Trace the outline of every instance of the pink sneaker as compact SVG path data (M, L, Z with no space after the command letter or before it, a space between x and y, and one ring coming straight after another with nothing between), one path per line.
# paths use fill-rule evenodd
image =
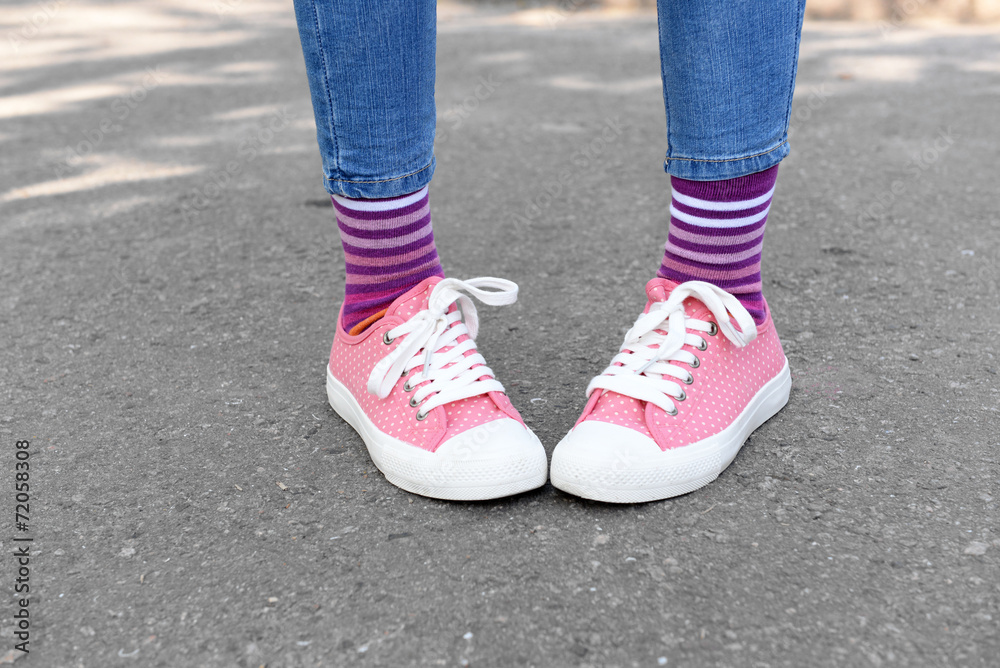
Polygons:
M606 370L592 380L587 389L588 402L578 422L554 450L551 467L551 483L563 491L589 499L619 503L647 502L687 493L710 483L730 464L751 432L779 411L787 403L791 383L788 364L769 313L759 328L737 298L715 286L698 280L678 284L658 277L646 285L649 304L628 333L620 350Z
M469 294L492 306L514 303L518 285L502 279L481 278L465 281L431 276L393 302L381 319L359 335L350 335L338 324L327 371L327 392L331 407L361 435L376 466L390 482L408 491L430 497L459 500L477 500L507 496L539 487L546 482L547 462L545 451L536 436L527 428L475 346L478 323L476 311Z

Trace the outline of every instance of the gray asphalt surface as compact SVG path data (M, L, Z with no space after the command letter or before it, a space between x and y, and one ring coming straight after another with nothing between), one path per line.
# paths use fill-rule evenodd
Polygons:
M768 230L764 284L796 379L789 405L754 435L719 481L668 502L619 507L580 501L551 488L491 503L447 503L417 497L392 487L374 468L358 436L326 406L323 370L343 284L342 256L321 175L306 81L290 5L269 0L210 5L176 1L156 3L59 3L31 38L23 26L41 5L10 3L0 13L6 50L0 68L0 370L4 554L15 551L14 536L32 535L31 652L17 666L998 666L1000 613L998 309L1000 42L997 29L808 24L804 33L790 157L783 163ZM612 16L547 10L485 12L442 6L439 45L439 166L431 192L439 250L452 276L502 275L521 284L521 301L504 309L483 308L480 347L549 452L576 419L588 379L603 368L643 304L643 285L658 265L669 199L655 22L651 15ZM31 439L30 532L14 530L14 441ZM0 658L14 645L14 557L0 567L4 595Z

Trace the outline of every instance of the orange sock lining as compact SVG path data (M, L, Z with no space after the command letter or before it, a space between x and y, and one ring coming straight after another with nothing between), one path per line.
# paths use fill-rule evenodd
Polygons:
M348 333L353 336L359 335L364 331L372 324L386 315L387 309L381 311L370 316L353 327Z

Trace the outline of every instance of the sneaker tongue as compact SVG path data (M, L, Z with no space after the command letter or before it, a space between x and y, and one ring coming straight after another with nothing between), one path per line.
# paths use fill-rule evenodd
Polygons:
M407 320L420 311L427 308L430 294L436 284L442 280L439 276L432 276L424 280L396 299L386 311L386 315L395 315Z
M667 279L658 277L649 281L646 286L646 293L650 302L661 302L666 301L672 291L679 283Z
M409 291L398 298L386 311L386 315L395 315L407 320L422 310L426 309L428 305L430 294L437 283L441 281L441 277L433 276L424 280ZM460 344L470 338L464 334L457 338L456 343ZM452 303L447 312L452 313L458 309L457 303ZM439 349L438 352L446 352L455 346L449 345ZM465 356L475 355L473 351L466 351ZM455 327L459 322L454 322L449 327ZM444 368L454 366L454 361Z
M666 301L674 289L680 284L674 281L667 279L658 277L649 281L646 286L646 293L649 300L646 310L647 312L653 303L662 302ZM710 313L708 309L700 300L688 297L684 302L685 312L689 318L706 319L706 316Z
M488 393L444 405L449 424L465 420L476 420L483 423L489 421L489 416L500 418L508 415ZM406 321L428 306L430 294L442 277L433 276L424 280L406 293L397 298L387 310L385 315L395 315ZM462 343L468 339L468 335L461 335L455 343ZM440 348L438 352L444 353L451 349L453 345ZM449 313L457 310L458 305L454 303L448 309ZM475 351L466 351L465 356L474 355ZM452 361L446 368L455 365Z

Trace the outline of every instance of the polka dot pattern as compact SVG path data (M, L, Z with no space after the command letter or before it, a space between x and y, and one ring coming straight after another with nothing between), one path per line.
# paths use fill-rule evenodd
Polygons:
M681 362L675 363L693 374L694 384L683 386L688 397L682 402L675 402L679 412L674 417L658 407L614 392L603 392L580 420L595 420L630 428L650 437L664 450L681 447L702 440L723 430L735 421L758 391L782 370L786 360L768 309L764 323L758 326L758 336L744 348L738 348L721 333L714 336L690 330L708 341L708 350L700 351L690 345L684 348L697 356L702 364L693 370ZM674 284L655 278L647 287L650 303L665 300ZM690 298L683 303L688 317L710 322L714 320L707 308L696 299Z
M329 365L331 373L349 389L366 414L381 431L395 438L432 452L446 439L492 420L510 417L523 423L520 416L505 395L494 392L454 402L432 409L424 420L417 421L416 417L419 407L411 407L409 403L413 393L403 390L404 383L411 377L416 385L422 367L417 367L399 379L388 396L383 400L367 391L367 382L374 366L400 344L403 336L387 345L382 339L385 334L426 308L430 292L441 278L433 277L426 280L392 304L384 317L358 336L350 336L339 325L331 349ZM459 343L469 338L462 336ZM466 355L475 354L471 350Z
M600 398L587 419L591 419L627 427L635 430L650 438L654 438L646 424L645 409L645 402L611 391L602 391Z

